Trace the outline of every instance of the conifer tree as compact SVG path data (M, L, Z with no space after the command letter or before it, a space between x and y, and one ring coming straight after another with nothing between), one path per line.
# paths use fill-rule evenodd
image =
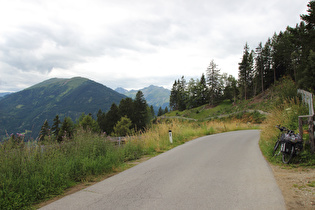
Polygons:
M211 61L206 71L208 87L209 89L209 104L213 106L218 99L220 94L220 68L219 70L217 64L215 64L214 60L211 60Z
M158 112L158 116L162 116L164 113L164 111L163 111L161 106L160 105Z
M120 119L119 110L118 106L114 103L111 106L110 110L106 113L105 118L105 131L107 134L111 134L114 130L113 129L116 124Z
M191 78L188 83L187 88L187 95L186 108L190 109L191 108L197 107L199 98L198 94L198 90L197 83L199 83L199 81L196 82L193 78Z
M208 91L208 89L205 76L203 73L202 75L199 82L198 87L198 96L199 94L198 106L204 105L204 104L208 103L207 95Z
M313 92L314 92L315 88L315 51L314 53L311 49L308 59L307 64L303 72L303 75L307 75L300 80L300 86L301 86L306 90Z
M72 138L74 133L74 124L70 117L65 117L63 122L62 123L57 140L60 141L64 140L62 139L65 138Z
M50 135L50 127L47 120L45 120L45 121L41 128L39 135L39 140L42 141L44 140L46 136Z
M133 119L132 118L134 112L133 99L128 97L126 98L121 100L118 107L119 109L119 113L120 117L122 117L126 115L129 119Z
M164 114L169 112L167 105L164 110Z
M178 89L178 85L176 79L175 82L174 82L171 90L170 99L170 106L171 110L178 110L179 106L178 108L178 93L179 95Z
M185 76L182 76L180 81L179 79L177 83L178 91L177 97L178 109L180 111L182 111L186 109L186 104L188 96L187 97L186 86L186 81L184 77Z
M271 40L269 37L265 44L262 50L263 62L264 73L263 77L264 76L263 80L264 88L265 89L269 88L272 83L274 83L273 80L273 72L272 65L273 67L272 60L272 51Z
M57 114L53 120L53 123L51 131L52 131L52 133L55 137L56 138L57 138L59 133L60 127L59 127L61 122L59 118L59 114L58 116Z
M264 92L264 76L265 74L264 65L263 50L262 43L261 41L256 49L255 66L255 75L257 79L256 82L256 87L257 87L259 83L261 88L261 92ZM257 90L255 87L254 95L256 95ZM260 79L260 83L259 81Z
M253 51L250 51L248 44L246 43L244 48L243 55L241 63L239 63L239 83L241 90L242 98L244 95L244 97L246 101L249 96L249 89L252 85L253 81Z
M102 111L100 108L97 114L97 122L99 127L102 132L105 132L106 128L106 114L103 112Z
M147 104L143 94L142 91L138 91L135 98L134 103L134 112L133 123L135 124L136 130L143 130L145 127L149 118L148 117Z
M150 118L153 119L155 117L155 113L153 105L151 105L150 108L150 114L151 114Z

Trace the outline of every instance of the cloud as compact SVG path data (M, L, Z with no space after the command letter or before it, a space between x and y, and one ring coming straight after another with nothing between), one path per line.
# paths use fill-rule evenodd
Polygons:
M1 85L0 90L16 90L29 84L41 81L49 77L82 76L102 82L111 82L114 87L125 85L128 89L132 85L144 87L147 83L159 81L161 85L171 83L182 75L189 77L200 77L212 59L218 64L222 71L237 76L238 66L245 42L249 43L252 48L256 47L260 41L264 42L276 32L284 30L287 25L293 26L299 22L299 15L305 13L308 0L300 0L278 1L270 0L262 1L240 0L198 0L194 1L186 0L167 1L163 0L152 1L142 0L129 1L125 0L89 0L66 1L62 0L48 1L29 0L29 1L12 0L0 3L0 61ZM33 79L23 81L23 77L28 78L27 74L32 75ZM110 81L124 82L122 85L117 85ZM11 81L11 85L2 81ZM16 81L15 77L21 78Z
M55 67L66 69L76 62L84 62L84 58L86 55L77 52L83 47L75 35L75 31L71 30L64 30L56 31L52 28L44 26L21 26L18 31L16 31L9 33L2 37L5 41L0 44L1 56L1 61L19 69L22 71L37 71L47 73L51 71ZM76 46L77 49L74 50L73 46Z

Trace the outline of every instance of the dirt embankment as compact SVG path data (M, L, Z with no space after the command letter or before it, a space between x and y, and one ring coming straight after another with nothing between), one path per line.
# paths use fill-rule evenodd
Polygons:
M279 166L270 165L272 169L278 185L282 192L288 210L299 209L315 210L315 168L304 168L300 167L296 168L286 168Z

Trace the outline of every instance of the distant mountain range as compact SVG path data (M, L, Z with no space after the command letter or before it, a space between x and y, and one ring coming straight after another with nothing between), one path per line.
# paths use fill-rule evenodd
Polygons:
M143 93L146 100L148 104L153 106L155 111L157 112L160 106L161 107L164 109L167 106L169 106L170 92L170 90L166 89L165 88L152 85L151 86L141 89L140 90ZM134 99L136 95L139 90L132 90L129 91L123 88L119 87L114 90L129 97Z
M47 119L50 125L52 125L54 117L58 114L61 119L68 116L75 120L83 113L87 114L91 113L95 118L99 108L104 112L109 110L112 103L118 104L126 96L115 91L103 85L79 76L71 79L62 79L56 78L50 79L21 91L7 95L0 100L0 136L3 136L7 133L29 133L32 131L32 137L37 137L41 127L46 119Z
M54 117L58 114L62 121L65 116L71 117L73 121L79 118L83 113L87 114L91 113L95 119L99 108L104 112L108 111L113 103L119 104L122 98L130 97L134 99L138 90L133 90L129 91L119 87L115 91L101 84L85 78L79 77L68 79L55 78L47 80L23 90L15 93L6 93L0 94L0 141L6 134L17 133L26 133L30 136L36 138L46 118L51 127ZM169 105L170 90L164 88L151 85L151 86L141 89L148 104L153 106L157 113L159 107L164 108Z

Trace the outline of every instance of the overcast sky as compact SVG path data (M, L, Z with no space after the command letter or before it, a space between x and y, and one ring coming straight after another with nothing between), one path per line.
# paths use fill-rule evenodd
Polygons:
M306 14L308 0L156 0L35 0L0 0L0 92L13 91L18 91L47 79L55 77L62 78L68 78L79 76L88 78L114 89L118 87L129 89L138 89L151 85L163 86L170 89L172 84L183 75L187 78L200 78L205 71L212 59L222 71L237 77L238 73L238 64L241 60L243 48L247 41L252 50L258 46L259 42L264 42L276 32L284 31L288 25L294 27L300 20L299 14Z

